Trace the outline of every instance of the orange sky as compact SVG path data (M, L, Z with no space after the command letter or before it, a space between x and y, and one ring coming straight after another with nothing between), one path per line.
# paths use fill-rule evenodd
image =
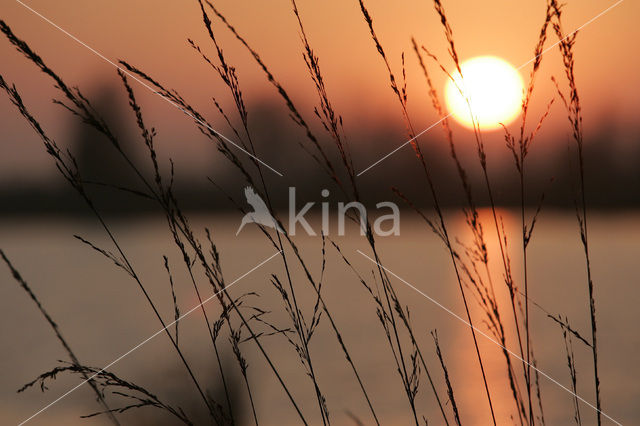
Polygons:
M27 4L111 59L125 59L179 90L194 104L211 112L209 98L214 95L224 102L229 101L215 76L186 44L188 36L209 48L196 1L162 1L154 0L101 2L28 0ZM328 90L336 107L344 116L346 129L386 120L398 121L399 112L380 59L376 53L356 0L335 0L316 2L300 0L299 7L311 42L320 59ZM576 49L577 75L583 100L586 129L595 129L604 120L610 120L614 126L639 132L634 126L640 101L640 60L635 53L640 37L640 29L636 23L640 15L640 2L628 0L585 28L579 36ZM485 2L450 0L444 2L462 60L479 55L498 55L517 67L531 59L545 7L543 1L490 0ZM315 99L312 84L305 70L297 28L288 0L260 1L225 1L216 1L219 8L255 48L304 112L310 113ZM401 51L407 51L409 106L417 127L425 128L435 120L410 44L411 35L446 60L446 47L439 22L429 0L393 2L369 0L367 4L382 42L399 76ZM13 0L4 0L0 16L70 83L78 85L89 93L105 81L116 83L115 71L112 67ZM5 179L20 179L50 168L37 140L25 124L15 120L15 111L4 96L0 96L0 175ZM2 38L0 42L0 72L22 90L26 101L42 119L45 125L63 138L68 119L49 102L54 93L49 82ZM273 90L247 54L223 27L217 27L218 34L230 62L236 65L246 100L251 105L273 97ZM140 98L163 136L172 141L198 138L187 119L165 102L137 87ZM558 52L554 50L545 56L534 101L534 114L540 112L555 93L548 77L562 75ZM566 31L572 30L588 21L612 4L612 0L569 1L564 14ZM548 125L551 130L564 125L565 115L558 103ZM194 154L191 161L197 162L198 144L192 144L182 151ZM438 88L444 86L445 78L432 66ZM400 132L397 136L398 146L405 140ZM526 79L529 68L521 70ZM376 147L372 147L372 157L377 155Z

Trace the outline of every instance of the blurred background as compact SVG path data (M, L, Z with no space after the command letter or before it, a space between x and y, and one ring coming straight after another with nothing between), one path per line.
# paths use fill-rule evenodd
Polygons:
M587 201L593 213L591 242L601 342L602 384L605 412L626 425L640 421L637 354L640 337L632 328L638 321L640 230L640 122L640 61L632 48L640 39L640 3L625 1L580 31L575 48L577 81L583 107ZM135 286L114 266L73 238L76 233L101 245L109 243L84 204L60 175L40 140L4 94L0 98L0 243L89 365L104 365L155 331L158 326ZM112 61L125 60L183 96L227 137L234 134L216 108L212 98L232 112L233 100L211 67L187 44L190 38L215 57L197 2L115 0L108 3L30 0L26 4ZM532 297L550 313L568 315L576 328L588 335L589 326L584 261L574 209L577 168L567 115L550 77L555 76L566 90L562 61L556 48L545 54L533 97L530 124L536 123L552 99L557 98L530 152L527 175L527 207L533 213L544 193L545 200L530 252ZM341 116L356 171L360 172L407 141L401 112L356 1L298 2L306 32L319 58L330 99ZM244 206L242 177L182 112L130 79L148 125L157 128L156 146L164 174L169 173L169 157L175 162L175 188L182 205L194 218L196 228L212 227L230 281L273 254L273 249L255 228L234 237L241 215L225 193ZM286 107L248 52L217 19L213 26L229 62L236 67L258 156L284 176L265 172L277 209L286 210L288 187L296 186L299 203L317 202L310 219L317 225L322 188L331 190L330 201L347 201L300 145L307 143L303 132L289 119ZM117 133L125 151L145 170L149 170L145 147L115 68L20 4L8 0L1 6L0 17L70 85L76 85ZM5 343L0 351L0 422L15 425L76 384L78 378L63 378L47 393L14 391L65 356L40 315L4 269L0 267L0 329ZM4 39L0 39L0 74L19 89L24 101L50 135L77 158L80 171L87 180L136 188L137 182L104 139L52 101L60 96L49 80ZM386 424L407 424L406 401L372 304L336 252L328 255L327 294ZM305 66L299 31L289 0L242 2L226 0L214 3L259 54L318 135L324 131L312 114L318 100ZM545 1L494 0L483 2L445 2L461 61L481 54L499 56L517 67L531 60L545 11ZM429 1L392 2L369 0L367 5L396 76L402 74L401 55L405 54L409 114L419 131L438 121L410 43L413 36L452 69L438 16ZM171 314L171 299L161 261L165 253L178 264L180 257L153 202L100 185L89 187L168 318ZM403 210L400 236L379 239L383 258L387 267L460 314L463 310L446 249L409 209ZM419 328L432 365L438 366L428 331L438 328L466 425L488 424L486 402L480 397L481 383L466 327L398 282ZM431 204L414 151L408 145L358 178L366 205L388 200L403 205L390 189L396 187L429 213ZM485 132L489 172L501 216L510 235L514 275L522 274L519 220L519 179L502 130ZM148 385L189 410L195 405L188 382L162 336L113 369ZM335 424L354 424L354 417L368 424L367 410L327 327L314 343ZM465 198L440 126L420 137L456 239L469 238L460 210ZM247 351L263 424L297 424L296 416L254 347ZM540 309L534 315L539 366L563 384L569 384L561 332ZM34 420L32 424L108 424L102 417L79 421L78 416L96 410L92 395L85 388ZM455 141L480 206L488 205L472 132L451 120ZM267 344L311 413L315 407L311 390L290 349L275 339ZM566 424L572 420L571 396L550 382L542 383L548 424ZM268 282L269 273L283 273L282 263L274 262L239 284L238 294L255 290L276 313L280 302ZM579 0L564 6L565 31L580 27L614 3L606 0ZM197 345L204 331L184 323L192 358L214 392L220 379L211 371L210 354ZM358 271L370 275L373 267L354 250L367 250L355 227L339 241ZM581 347L578 353L578 393L594 401L589 352ZM505 380L498 348L484 341L492 379ZM500 424L511 423L508 388L495 387ZM316 259L314 272L319 272L322 241L300 236L301 251ZM157 424L167 419L145 411L124 416L124 424ZM423 383L421 404L430 421L438 425L437 408ZM176 274L185 310L196 302L184 275ZM447 77L431 61L430 70L436 87L443 92ZM481 213L493 249L498 248L487 211ZM595 424L592 409L582 404L584 424ZM238 405L249 423L246 401L238 390ZM313 294L302 295L303 302L313 307ZM502 265L496 262L494 276L502 277ZM526 83L531 65L520 70ZM331 159L338 163L338 153L330 149ZM547 46L557 40L550 30ZM508 129L518 130L518 119Z
M640 37L634 23L640 6L627 2L581 30L576 41L576 74L583 106L590 205L608 209L638 206L640 131L636 118L640 103L639 60L628 51L630 42ZM68 1L63 6L35 0L29 5L111 60L124 59L169 87L177 90L226 136L233 135L211 101L213 97L229 110L232 101L217 75L186 42L189 37L203 47L210 44L197 3L155 2L98 4ZM300 8L310 40L318 56L333 105L342 116L356 171L361 171L406 141L400 110L388 83L388 76L374 48L356 2L301 3ZM229 62L236 67L259 157L285 175L278 180L274 196L286 202L286 187L295 185L317 200L320 189L329 186L323 173L300 147L306 137L290 119L283 103L248 53L227 30L218 25L217 34ZM113 67L19 4L8 2L3 9L3 18L70 84L78 85L121 136L130 155L144 157L144 148L126 101L126 94ZM132 81L149 126L156 126L158 151L176 161L177 182L190 208L233 209L206 179L212 177L228 189L236 176L216 148L199 133L189 118L146 89ZM1 213L85 211L73 201L28 123L18 120L7 97L0 100L2 139L0 161ZM502 57L516 67L530 61L544 15L544 2L493 1L487 4L452 2L447 7L461 61L481 54ZM287 0L255 4L215 2L221 10L253 46L305 116L312 116L317 97L303 61L299 31ZM411 36L438 56L446 66L452 67L438 20L429 2L404 2L392 5L372 0L369 7L395 73L401 75L401 54L405 52L409 111L417 129L425 129L438 119L427 95L425 82L410 44ZM4 77L18 86L26 102L61 146L71 149L79 161L81 170L96 180L125 182L117 157L88 128L50 100L58 95L47 80L6 42L1 44ZM529 155L529 202L536 205L543 190L552 205L573 207L571 136L563 105L558 98ZM369 197L392 198L389 189L393 184L427 205L431 201L414 190L420 167L409 145L358 179ZM517 174L501 130L485 133L492 179L501 205L519 203ZM447 204L463 202L452 162L446 160L448 148L439 126L420 138ZM550 78L555 75L564 90L562 63L557 48L545 54L533 97L530 124L535 124L557 92ZM591 0L566 5L565 30L578 28L609 6L608 2ZM452 122L457 145L472 178L480 177L472 132ZM446 78L433 62L429 64L436 88L443 90ZM106 207L116 210L136 210L145 206L113 202ZM321 133L318 121L309 118L312 128ZM531 66L520 70L526 82ZM519 127L519 119L509 126L512 131ZM557 40L550 34L548 45Z

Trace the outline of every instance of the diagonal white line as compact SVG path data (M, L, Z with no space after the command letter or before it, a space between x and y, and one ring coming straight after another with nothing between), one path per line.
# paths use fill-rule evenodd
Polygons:
M21 422L18 426L22 426L64 398L121 360L144 345L167 329L175 324L217 296L224 291L225 291L248 275L268 262L276 256L283 252L280 250L236 279L221 290L208 297L199 304L195 306L172 322L168 324L114 360L108 364L99 371L69 390L53 401L39 410L28 418Z
M24 7L57 29L84 47L103 60L127 75L152 92L156 94L166 101L171 105L179 110L226 141L276 174L283 178L283 174L278 171L218 131L214 129L206 123L199 119L176 103L166 97L140 79L134 74L130 72L111 60L67 31L59 26L43 15L24 3L20 0L15 1Z
M396 148L392 151L356 175L358 177L366 172L387 158L395 153L408 144L415 140L422 135L452 115L451 113L444 117L443 117L416 135L415 136Z
M562 42L601 17L623 2L625 0L619 0L610 6L566 36L562 39L553 44L544 50L538 55L532 58L517 68L518 72L520 70L535 60L540 56L546 53L556 47ZM450 113L443 117L402 144L357 174L356 176L360 176L389 157L394 154L402 148L418 138L441 122L450 117L453 113Z
M578 399L616 424L620 426L623 425L602 411L597 409L595 406L544 372L528 362L514 352L510 350L481 330L471 324L466 320L452 311L448 308L440 303L399 276L364 253L359 250L355 250L360 254L378 266L433 303L484 337L488 340L506 351L512 356L530 367L546 378L566 391Z
M518 70L523 68L536 59L540 56L546 53L550 50L554 48L562 42L595 21L623 2L625 0L619 0L595 16L562 39L553 44L544 50L538 55L532 58L528 61L519 67Z

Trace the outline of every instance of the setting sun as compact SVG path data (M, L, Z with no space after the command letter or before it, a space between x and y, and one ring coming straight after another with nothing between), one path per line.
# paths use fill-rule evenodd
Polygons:
M452 76L454 80L448 79L445 91L447 108L456 120L467 127L473 128L473 122L469 107L470 103L472 113L481 129L486 130L499 128L501 123L506 125L514 119L520 112L523 93L523 81L517 70L509 63L499 58L490 56L481 56L469 60L461 64L462 76L456 71Z

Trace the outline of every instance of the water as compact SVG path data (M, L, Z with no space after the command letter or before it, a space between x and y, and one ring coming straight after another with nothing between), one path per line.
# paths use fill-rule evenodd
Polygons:
M112 251L103 232L90 221L55 219L3 219L0 225L0 245L22 273L84 363L102 367L158 330L160 326L133 280L101 256L72 237L74 233ZM640 213L592 213L590 235L596 295L601 386L604 412L623 424L637 424L640 418L637 354L640 344L639 280ZM327 241L323 294L358 369L382 424L411 424L413 418L371 297ZM2 266L0 270L0 328L4 342L0 354L0 423L17 424L80 382L78 377L60 376L44 394L37 388L18 395L15 390L67 357L39 312ZM575 217L570 213L544 212L534 232L529 254L530 298L552 314L568 315L572 326L588 339L590 332L585 266ZM464 425L487 425L491 419L468 326L394 277L393 283L402 302L409 307L415 332L442 398L446 400L443 376L429 332L436 328ZM380 258L388 269L457 315L466 316L448 253L425 224L403 212L400 237L378 238ZM169 256L182 313L198 303L179 254L160 218L111 221L114 233L167 321L173 320L171 294L161 255ZM158 336L109 369L155 392L161 398L197 415L202 408L183 368L164 335ZM372 425L371 415L327 320L323 318L310 344L314 368L328 405L333 425L354 424L352 416ZM217 215L192 219L195 229L210 226L221 255L225 279L228 284L276 252L260 232L249 227L235 238L239 216ZM241 344L249 364L248 375L261 424L299 424L299 419L253 341ZM561 329L538 308L531 304L531 326L537 367L565 386L571 386ZM297 355L281 336L263 337L263 343L311 424L321 423L311 383L303 373ZM282 261L278 256L237 282L229 291L235 296L255 291L259 296L248 296L245 303L271 311L269 319L283 329L291 325L268 278L273 273L286 282ZM179 343L205 387L220 387L212 351L200 310L179 322ZM478 335L499 425L518 423L507 381L504 357L499 347ZM99 409L86 385L34 418L29 424L108 424L104 418L78 419ZM485 216L485 231L492 255L491 270L503 320L507 325L508 347L518 354L514 330L493 225ZM571 424L573 414L572 395L541 376L540 381L546 424ZM355 250L371 253L355 226L336 241L359 273L370 281L375 266ZM594 403L590 350L574 338L578 394ZM322 268L322 239L297 235L296 240L313 276L319 279ZM420 377L417 410L433 424L443 423L424 374ZM308 315L316 302L299 266L289 257L298 301ZM225 367L239 400L246 400L242 379L224 334ZM119 417L124 424L157 424L164 418L148 407ZM520 285L522 275L521 248L517 237L508 241L514 279ZM469 236L460 215L449 216L452 233L465 242ZM502 210L507 234L517 236L519 231L518 214ZM594 410L580 402L583 424L595 424ZM478 329L487 331L476 302L469 296ZM246 403L239 403L235 412L249 425L252 419ZM213 292L200 275L196 275L204 298ZM211 318L220 315L216 300L205 305ZM523 372L520 361L512 359L518 375Z

